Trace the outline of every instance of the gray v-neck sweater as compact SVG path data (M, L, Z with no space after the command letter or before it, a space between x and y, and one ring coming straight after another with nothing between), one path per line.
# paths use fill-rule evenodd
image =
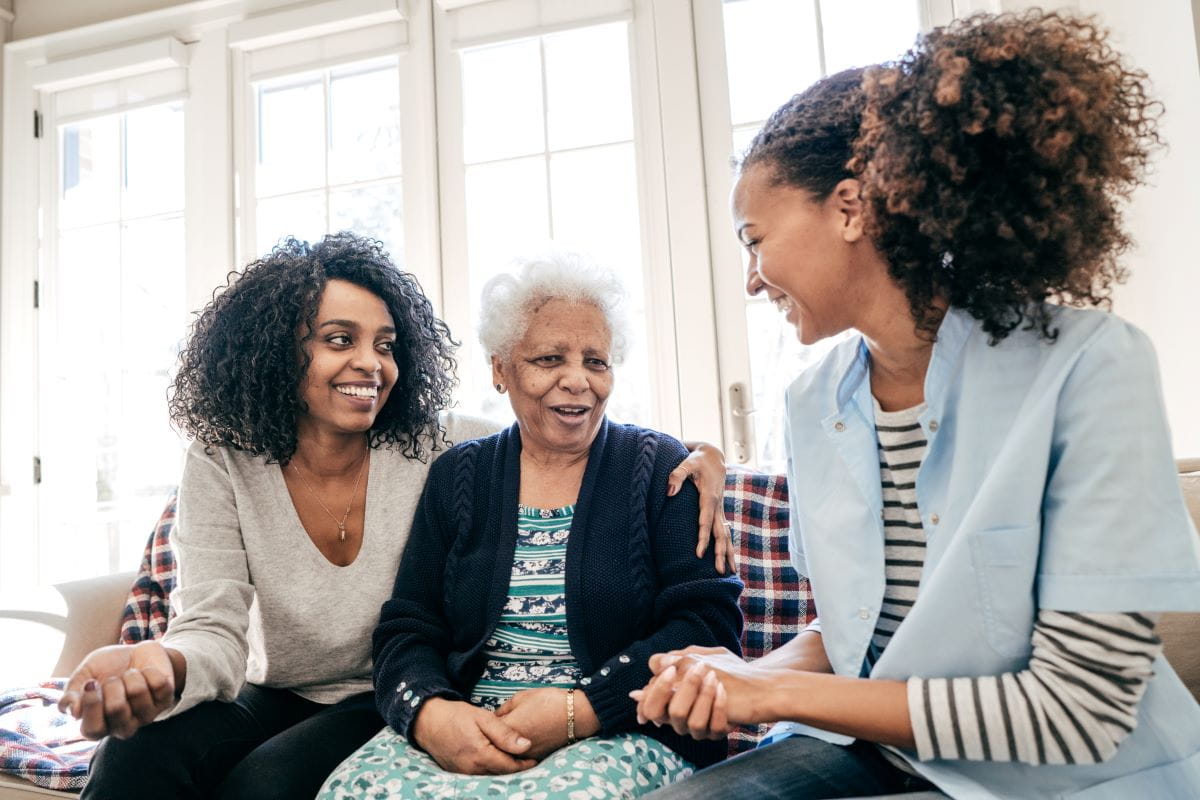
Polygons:
M186 687L178 703L165 716L177 714L208 700L232 701L246 682L291 690L312 701L331 704L372 688L371 636L383 603L390 597L402 553L429 468L438 451L424 463L388 449L372 449L368 469L363 543L355 561L344 567L334 565L321 554L300 523L278 464L267 465L264 458L220 447L210 455L200 443L189 448L180 487L177 524L171 536L179 580L170 600L175 614L162 643L181 652L187 660ZM450 413L442 417L451 443L493 434L500 426L475 418Z

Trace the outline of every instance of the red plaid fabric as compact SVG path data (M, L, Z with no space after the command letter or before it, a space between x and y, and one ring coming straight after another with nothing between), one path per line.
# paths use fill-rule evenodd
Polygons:
M0 771L18 776L44 788L78 792L86 782L88 764L98 743L81 736L78 721L58 711L56 706L67 681L58 679L33 688L0 692ZM169 596L175 585L175 564L169 540L176 516L176 497L173 492L148 541L140 569L125 606L120 642L130 644L163 636L169 616Z
M745 585L739 602L745 618L742 646L745 659L756 659L787 642L815 618L816 612L808 580L797 575L790 562L788 549L789 510L786 476L737 470L727 473L724 500L724 507L737 557L739 574ZM755 727L738 727L729 736L729 751L731 756L754 748L770 726L764 725Z
M170 616L169 597L174 588L176 580L175 561L170 543L170 535L175 523L177 503L177 492L172 492L147 544L141 566L124 608L120 639L122 644L130 644L159 638L165 634Z

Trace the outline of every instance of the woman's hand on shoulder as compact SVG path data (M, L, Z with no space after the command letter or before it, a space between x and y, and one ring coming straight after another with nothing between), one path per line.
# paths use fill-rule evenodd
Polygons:
M81 731L87 738L100 739L109 734L121 739L130 738L139 728L152 722L172 705L175 699L176 669L168 650L160 642L148 641L133 645L114 645L100 648L87 655L70 677L58 707L81 721Z
M736 572L737 566L729 528L724 512L724 494L726 466L723 452L714 445L704 442L685 442L690 454L669 474L667 488L668 496L674 496L680 489L685 481L690 478L697 487L700 498L700 512L697 557L703 557L711 540L715 548L715 563L718 573L725 574L727 567L731 574Z
M423 749L445 770L462 774L508 774L528 769L536 765L537 761L527 756L532 743L490 711L463 702L434 697L428 699L418 713L412 727L412 737L415 743Z
M526 754L539 760L558 749L568 744L567 729L567 689L544 687L517 692L496 711L497 717L530 740L532 745ZM582 739L593 735L599 731L599 722L585 694L578 690L573 693L576 739Z

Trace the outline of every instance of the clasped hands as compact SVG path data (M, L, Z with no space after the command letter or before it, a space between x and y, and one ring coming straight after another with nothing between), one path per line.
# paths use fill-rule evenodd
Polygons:
M412 728L412 737L445 771L466 774L507 774L531 768L546 756L567 744L566 689L544 687L518 692L494 712L464 702L435 697L428 699L420 710ZM577 690L574 695L575 731L580 740L599 731L599 723L584 693Z
M676 733L698 739L719 739L725 737L733 726L771 721L769 703L772 693L785 671L748 662L726 648L693 646L685 649L652 655L648 664L654 676L645 687L629 694L637 703L638 723L652 722L656 725L670 725Z

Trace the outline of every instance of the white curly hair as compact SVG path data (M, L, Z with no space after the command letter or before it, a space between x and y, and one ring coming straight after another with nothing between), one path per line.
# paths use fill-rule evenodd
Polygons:
M488 361L494 356L507 360L517 342L524 336L532 311L547 301L557 299L594 305L603 314L612 337L611 358L614 364L621 363L626 356L630 340L627 290L616 275L579 252L550 248L540 254L516 258L511 271L497 275L487 282L482 292L478 337Z

